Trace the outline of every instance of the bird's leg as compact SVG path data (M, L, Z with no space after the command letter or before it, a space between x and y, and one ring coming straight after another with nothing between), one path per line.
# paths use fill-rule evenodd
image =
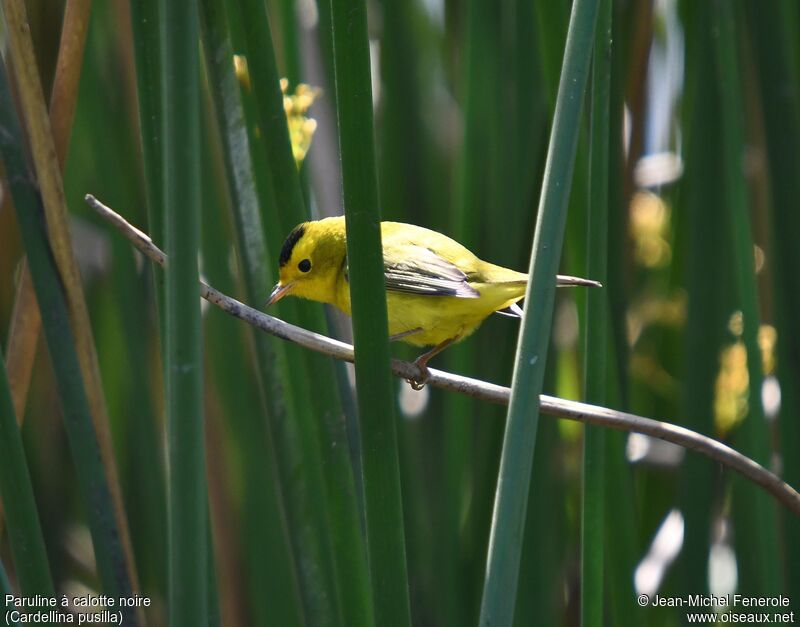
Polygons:
M399 333L389 336L389 341L391 342L396 341L415 334L422 332L423 330L420 326L412 329Z
M407 379L413 390L419 391L423 388L430 377L430 373L427 364L432 358L459 339L458 336L444 340L430 350L419 356L414 362L420 372L418 377Z

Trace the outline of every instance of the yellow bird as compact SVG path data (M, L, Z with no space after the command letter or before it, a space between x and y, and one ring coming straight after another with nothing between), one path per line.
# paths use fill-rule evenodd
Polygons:
M520 318L521 310L516 303L524 297L528 278L526 274L483 261L462 245L441 233L414 225L382 221L381 228L390 339L433 348L416 359L415 364L420 368L420 378L409 381L415 389L420 389L428 378L427 362L450 345L472 334L489 315L496 312ZM280 278L266 304L271 305L288 294L334 305L350 316L351 310L346 251L345 217L333 217L299 224L287 237L279 256ZM597 281L559 275L556 283L560 286L601 286Z

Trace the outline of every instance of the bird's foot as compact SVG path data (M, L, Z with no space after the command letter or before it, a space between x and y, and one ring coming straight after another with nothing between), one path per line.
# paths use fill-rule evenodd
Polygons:
M424 388L431 376L427 364L431 359L447 347L460 339L460 335L455 337L446 339L427 352L419 356L414 362L419 370L419 376L413 378L407 379L408 382L414 390L418 391Z
M419 391L423 389L430 378L430 372L426 364L418 360L414 362L419 370L419 375L415 377L407 379L406 380L414 391Z

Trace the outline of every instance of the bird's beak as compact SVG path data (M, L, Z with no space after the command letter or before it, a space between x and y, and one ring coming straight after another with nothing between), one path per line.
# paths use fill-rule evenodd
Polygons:
M288 283L283 286L279 281L274 287L270 295L266 304L267 308L280 300L287 295L293 286L293 282Z

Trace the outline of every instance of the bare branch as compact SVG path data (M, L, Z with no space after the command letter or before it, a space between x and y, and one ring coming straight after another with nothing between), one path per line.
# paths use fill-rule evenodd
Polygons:
M795 514L800 516L800 494L772 472L723 443L680 426L602 407L541 395L540 408L543 413L557 417L629 432L634 432L658 438L700 453L736 471L749 480L763 488ZM353 346L287 323L250 307L201 282L201 296L230 314L272 335L334 358L350 362L354 361ZM480 399L502 404L508 404L510 390L506 387L430 368L429 385L456 392ZM164 267L167 257L145 233L134 227L118 214L90 195L86 195L86 202L99 214L110 222L141 251L153 261ZM395 375L408 379L418 376L418 368L410 362L392 360L392 369Z

